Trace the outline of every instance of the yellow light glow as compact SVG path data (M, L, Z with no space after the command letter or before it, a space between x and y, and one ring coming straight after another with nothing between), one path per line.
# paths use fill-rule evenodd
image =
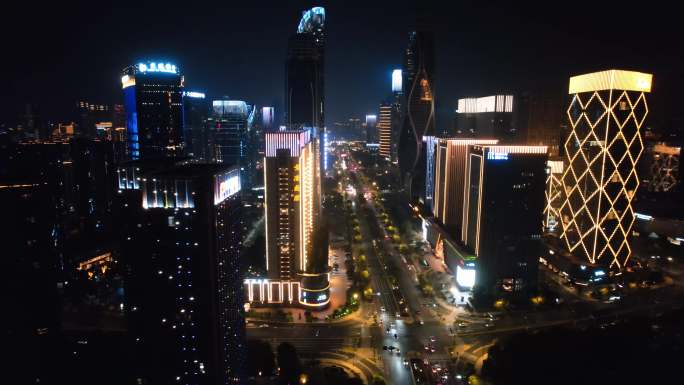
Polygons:
M652 75L650 74L632 71L616 70L603 71L571 77L569 84L569 94L607 90L618 90L647 92L651 92Z
M565 142L565 168L561 180L562 205L559 210L562 227L561 237L565 241L568 251L593 263L599 263L620 269L625 266L631 255L629 239L635 218L631 202L640 183L636 167L643 150L643 143L640 129L648 113L645 92L650 91L651 75L625 71L612 70L594 74L583 75L571 80L570 93L576 92L567 110L567 115L572 129ZM581 94L593 89L597 89L589 94Z

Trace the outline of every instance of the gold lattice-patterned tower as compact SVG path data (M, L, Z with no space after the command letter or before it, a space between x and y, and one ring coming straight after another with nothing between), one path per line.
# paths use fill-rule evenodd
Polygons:
M561 181L564 168L564 162L560 159L547 160L547 177L545 193L546 204L544 210L543 222L544 226L547 231L555 231L560 220L559 208L564 204Z
M629 238L634 221L632 202L639 184L636 165L643 150L643 143L640 129L648 113L646 94L651 90L652 74L618 70L608 70L570 78L569 89L571 100L567 112L571 130L564 144L565 156L565 167L561 181L564 197L560 210L562 229L561 237L574 255L587 261L618 269L622 268L630 258L631 252Z

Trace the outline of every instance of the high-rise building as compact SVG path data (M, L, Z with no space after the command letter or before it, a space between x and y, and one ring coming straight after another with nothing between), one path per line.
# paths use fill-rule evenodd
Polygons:
M167 63L148 62L138 64L128 67L123 71L122 84L127 121L127 139L129 155L131 159L174 157L182 154L183 146L183 123L182 116L184 79L177 66Z
M435 135L435 105L434 94L435 90L434 67L434 38L432 33L424 30L420 30L409 33L409 40L404 59L403 80L405 99L403 123L399 140L399 164L402 178L410 197L415 200L420 194L424 186L426 161L422 138L426 136Z
M464 199L464 193L468 156L468 146L475 145L493 145L497 143L496 139L445 139L436 139L436 149L434 159L434 195L433 214L436 221L451 235L454 240L460 241L462 237L462 230Z
M262 127L264 132L267 132L276 130L275 117L274 107L262 107L262 111L261 115L262 119Z
M435 182L435 158L437 149L438 139L434 136L424 136L423 139L426 156L426 160L425 183L423 196L425 209L429 212L433 211L433 206Z
M303 12L296 33L291 36L288 42L288 50L286 64L286 92L285 96L286 112L286 124L290 128L318 127L317 137L324 126L324 40L325 10L321 7L315 7Z
M468 151L464 205L463 242L476 257L477 273L475 287L486 299L499 294L524 292L536 286L541 245L542 218L544 207L544 196L546 177L547 147L538 146L472 145Z
M643 143L640 130L648 113L646 94L650 92L652 75L638 72L618 70L608 70L571 77L569 84L569 94L571 98L567 113L571 129L564 144L564 160L566 166L561 179L564 201L560 209L562 229L561 238L565 240L566 247L576 258L606 267L621 268L628 262L631 252L629 240L635 218L632 202L639 184L636 166L643 150Z
M550 159L547 163L547 173L548 171L545 197L546 203L544 211L544 224L545 230L551 232L555 231L560 221L560 215L559 210L563 202L563 194L561 181L564 169L564 164L562 159L559 158Z
M140 223L140 231L128 241L137 245L127 251L134 254L126 256L130 269L126 287L127 299L126 309L129 328L137 346L134 352L139 372L135 375L146 383L176 383L219 384L242 383L245 358L245 343L244 304L239 256L241 244L240 189L239 171L236 167L214 164L187 164L167 168L144 175L139 181L142 192L142 216L129 220Z
M329 301L329 288L327 276L327 246L325 230L321 228L320 208L321 178L318 143L313 136L313 129L306 130L285 131L266 133L266 151L264 163L266 234L266 265L268 279L286 281L301 280L301 297L298 302L306 306L325 306Z
M377 123L377 115L373 114L370 114L365 116L366 137L365 139L367 143L377 143L378 139L376 135L377 131L376 127Z
M183 94L183 121L185 146L184 150L186 155L199 161L208 162L212 160L208 147L209 140L208 133L207 120L209 116L210 108L209 102L204 93L193 91L185 91Z
M456 132L462 135L483 138L497 138L503 143L513 143L522 144L527 142L525 120L528 115L519 99L511 95L493 95L479 98L463 98L458 100L458 107L456 111Z
M379 108L377 126L379 146L379 155L387 161L392 161L393 159L392 147L393 143L392 126L392 113L393 109L391 104L387 103L382 103Z
M657 193L665 193L675 191L681 183L679 171L679 167L681 152L681 147L662 143L656 143L649 148L648 154L650 155L649 170L650 177L647 182L647 191Z
M255 147L253 127L255 107L243 101L231 100L214 100L210 117L207 121L209 130L209 145L211 153L211 160L215 162L239 165L241 169L241 181L243 188L248 189L252 187L252 173L255 167L257 151Z

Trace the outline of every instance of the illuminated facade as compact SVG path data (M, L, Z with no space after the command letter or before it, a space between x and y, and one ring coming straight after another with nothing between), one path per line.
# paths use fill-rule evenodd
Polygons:
M424 136L422 139L424 143L424 147L426 152L426 160L425 183L423 198L425 207L429 211L433 211L433 205L435 181L435 160L438 138L431 136Z
M476 289L486 297L507 293L527 292L536 287L537 265L541 250L541 237L546 177L547 146L472 145L468 148L463 225L463 244L476 256L477 272Z
M650 179L648 183L648 191L653 192L671 192L679 185L679 164L681 147L675 146L670 146L663 143L657 143L652 147L651 152Z
M633 71L609 70L570 78L569 93L572 97L567 113L571 130L564 144L564 159L566 166L561 181L565 199L560 209L562 229L561 237L569 251L579 258L608 267L623 268L631 256L629 239L634 221L632 202L639 184L636 165L644 148L640 129L648 113L646 94L650 92L652 75Z
M546 205L544 211L544 226L547 231L554 231L557 227L560 220L560 214L559 210L563 202L563 193L561 181L564 169L564 164L562 160L549 160L547 163L547 178L545 194L545 199Z
M181 155L183 151L183 136L182 105L184 81L179 69L174 64L149 62L136 64L125 69L121 78L125 104L127 127L127 142L129 157L134 160L138 159L172 157Z
M486 139L455 139L437 139L434 161L434 203L432 208L435 221L442 225L454 239L460 241L462 237L462 232L464 193L468 156L468 147L472 145L479 145L496 144L498 140Z
M365 119L366 139L365 137L366 143L378 143L377 128L377 115L373 114L374 115L366 115Z
M521 131L524 131L522 124L518 122L519 108L517 99L512 95L493 95L489 96L476 98L463 98L458 100L458 106L456 112L456 132L460 135L487 138L496 138L505 143L523 143L527 140L522 135Z
M394 161L392 149L393 144L392 125L392 106L386 103L382 103L379 108L377 127L379 146L379 152L380 156L389 161Z
M140 377L151 383L187 383L212 384L243 383L246 353L244 321L244 302L240 269L241 230L240 180L238 167L213 164L186 164L144 174L140 180L142 195L142 211L139 218L129 218L129 222L140 222L140 230L130 235L127 241L132 247L127 248L126 314L131 334L139 339L135 353L141 369Z
M399 137L398 158L402 179L410 197L416 200L423 190L424 192L426 161L422 138L426 136L435 135L434 85L434 38L431 32L425 31L414 31L409 34L409 42L405 53L402 84L405 88L404 92L405 98L403 123Z
M298 302L305 305L324 306L329 302L327 271L327 245L322 236L320 212L320 174L320 153L318 140L313 137L313 129L308 130L286 131L266 133L266 146L264 166L266 233L266 266L268 279L284 281L301 281L301 295Z

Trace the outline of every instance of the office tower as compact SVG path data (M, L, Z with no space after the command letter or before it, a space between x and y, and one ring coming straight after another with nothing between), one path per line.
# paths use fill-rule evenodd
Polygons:
M286 112L286 125L290 128L318 127L317 137L324 126L324 39L325 10L321 7L315 7L303 12L296 33L289 38L286 65L286 92L285 96Z
M367 143L377 143L378 139L376 135L377 131L376 127L377 123L377 115L373 114L371 115L366 115L365 119L366 135L365 139Z
M138 64L128 67L123 71L122 84L127 121L127 136L129 155L132 160L136 159L172 157L181 155L183 150L182 123L182 94L184 86L184 79L177 66L167 63L148 62Z
M565 240L566 247L576 257L590 263L619 269L625 266L631 255L629 239L634 221L632 202L639 184L636 166L643 150L643 144L640 130L648 112L645 94L650 92L652 75L644 73L619 70L609 70L571 77L569 84L570 103L567 114L571 130L564 144L564 159L566 166L562 178L562 189L565 193L564 202L560 209L562 228L561 238Z
M497 138L503 143L527 143L526 122L529 114L525 104L518 98L511 95L493 95L479 98L463 98L458 100L458 107L456 111L456 131L461 135L488 138Z
M401 69L395 69L392 73L392 100L389 104L391 105L391 131L390 161L395 164L398 163L398 150L404 115L403 110L404 103L403 96L403 77Z
M302 280L301 304L312 306L324 306L329 302L327 272L327 243L325 237L325 230L321 228L320 207L320 164L318 143L313 137L312 129L307 130L285 131L266 133L266 151L264 163L266 234L266 266L268 278L286 281Z
M454 239L460 241L462 237L462 225L464 213L464 194L468 156L468 146L475 145L492 145L498 143L496 139L454 139L437 138L434 160L434 193L433 214L436 222L440 224Z
M494 295L528 291L536 286L540 248L546 177L547 147L540 146L474 145L469 147L464 207L463 242L477 257L477 277L474 288L486 299Z
M379 153L381 157L388 161L394 161L392 150L393 143L392 126L392 115L393 109L391 104L387 103L382 103L379 108L377 126L379 145Z
M212 112L208 120L209 138L212 160L215 162L239 165L241 170L241 182L245 190L251 188L252 182L250 175L255 165L256 150L252 151L252 144L250 128L254 117L254 108L243 101L231 100L213 100L212 105Z
M262 107L261 118L262 116L262 127L264 132L268 132L276 130L275 118L274 111L274 107Z
M679 167L679 163L681 151L681 147L677 146L669 145L665 143L655 143L649 150L650 160L650 168L649 166L650 177L647 181L647 190L650 192L660 193L665 192L671 192L675 191L680 183Z
M426 156L426 160L425 183L423 195L423 200L425 208L429 212L433 211L433 205L435 182L435 159L437 148L438 139L434 136L424 136L423 139Z
M423 31L414 31L409 34L409 40L404 59L403 80L405 99L403 123L399 140L399 164L402 178L410 198L416 199L423 189L425 178L424 172L426 165L425 153L422 140L423 136L435 135L434 82L434 38L431 32Z
M361 120L358 118L349 118L347 127L352 136L352 137L356 138L360 140L365 140L366 136Z
M560 221L560 215L559 210L563 202L563 198L562 185L561 181L564 169L564 164L562 159L558 158L549 159L547 163L547 179L545 197L546 205L544 211L544 226L546 231L555 231Z
M204 93L193 91L185 91L183 94L183 121L185 145L184 151L186 155L199 161L204 162L208 162L212 160L208 147L209 141L207 123L210 110L209 101Z
M216 384L241 383L245 357L244 302L242 295L239 254L241 239L241 224L239 194L240 186L238 167L214 164L187 164L167 168L144 175L140 180L143 213L139 219L141 230L134 242L137 249L129 256L130 270L126 288L128 301L126 308L130 331L136 342L136 361L139 365L137 376L147 383L179 383Z

